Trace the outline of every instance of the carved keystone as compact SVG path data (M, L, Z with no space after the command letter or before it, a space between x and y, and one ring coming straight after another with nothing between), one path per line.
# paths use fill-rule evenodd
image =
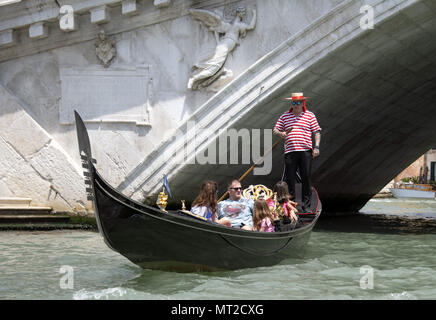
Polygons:
M100 31L96 40L95 41L96 54L98 59L102 62L105 68L107 68L115 57L116 57L116 51L115 42L107 37L104 30L100 30Z

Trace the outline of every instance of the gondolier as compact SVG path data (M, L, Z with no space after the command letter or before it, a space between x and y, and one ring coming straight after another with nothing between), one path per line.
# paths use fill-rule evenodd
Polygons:
M306 109L306 97L301 93L292 93L291 97L285 99L291 101L291 105L290 110L286 112L277 120L273 133L285 139L285 167L283 180L287 182L291 196L295 199L295 187L296 173L298 168L301 177L302 189L302 208L304 212L310 206L311 192L311 183L310 179L311 173L312 159L319 156L319 149L321 137L320 133L321 129L315 115ZM312 134L315 135L315 144L313 147Z

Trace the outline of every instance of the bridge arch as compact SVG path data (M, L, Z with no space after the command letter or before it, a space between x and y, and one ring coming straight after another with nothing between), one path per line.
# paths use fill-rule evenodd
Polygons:
M230 128L272 128L279 115L288 108L283 98L290 92L302 91L311 98L310 109L316 113L323 130L320 157L313 162L313 183L318 189L325 206L329 211L352 211L360 208L401 170L436 143L434 132L435 110L436 43L431 39L436 29L436 6L431 1L419 0L374 1L365 2L375 9L375 29L365 30L360 27L362 1L347 0L286 41L254 64L242 74L205 103L179 128L179 133L163 143L127 176L119 188L134 197L155 193L161 186L162 174L167 174L179 197L188 199L197 192L202 180L215 178L222 186L228 178L239 176L249 165L207 165L181 164L174 160L174 155L184 149L186 144L195 143L188 121L194 121L197 128L208 128L215 135L196 138L197 154L207 148L211 139L218 139L220 131ZM271 185L280 178L282 171L282 149L273 152L273 172L267 176L249 176L243 184L260 183Z

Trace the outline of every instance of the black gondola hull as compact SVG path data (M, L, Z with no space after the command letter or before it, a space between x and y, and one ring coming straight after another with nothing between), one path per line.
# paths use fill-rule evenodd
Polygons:
M187 216L175 211L166 212L137 202L123 195L109 185L98 173L93 164L88 136L84 125L77 113L76 120L81 154L89 178L87 184L91 187L89 196L93 201L98 227L100 232L108 246L134 263L144 268L177 271L197 271L226 270L275 265L289 258L302 256L312 230L321 212L321 205L315 190L313 194L314 212L306 223L291 231L269 233L250 231L227 227Z
M143 268L149 268L165 270L182 271L230 270L243 268L275 265L286 259L302 256L315 221L308 224L291 232L262 233L231 228L186 217L176 212L164 212L157 209L147 207L128 199L123 203L121 195L113 196L114 190L104 186L104 182L101 178L96 180L95 187L96 204L102 229L102 234L106 239L109 246Z

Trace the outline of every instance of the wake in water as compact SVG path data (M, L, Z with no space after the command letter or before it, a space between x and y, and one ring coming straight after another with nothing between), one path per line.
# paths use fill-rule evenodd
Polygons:
M0 232L0 299L72 299L76 300L159 299L183 300L188 299L290 299L436 299L436 274L433 269L436 264L436 227L434 218L422 218L416 214L436 214L435 204L426 202L411 206L410 202L388 201L384 199L369 202L360 215L322 219L312 234L304 258L284 261L281 265L224 272L183 274L142 269L108 248L98 233L85 231L51 232ZM61 266L68 266L73 270L74 286L70 289L60 287L64 274L60 273Z

